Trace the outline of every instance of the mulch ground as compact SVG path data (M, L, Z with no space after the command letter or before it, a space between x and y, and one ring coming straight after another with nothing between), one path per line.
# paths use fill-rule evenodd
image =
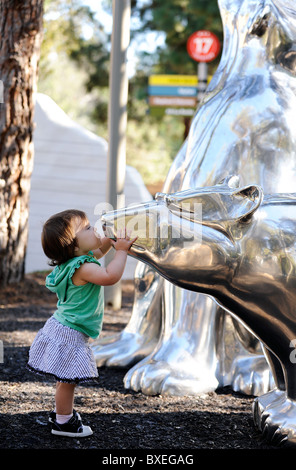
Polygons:
M266 443L253 425L252 410L253 397L245 396L225 388L197 397L184 397L150 396L124 388L123 381L126 370L103 367L99 369L100 380L97 384L78 386L76 392L75 407L83 417L84 423L92 427L94 434L86 438L63 438L51 435L48 423L48 412L52 410L54 405L54 383L33 374L26 369L29 348L37 332L54 311L57 298L44 287L44 273L27 276L24 281L16 286L10 286L0 292L0 338L4 346L3 361L0 366L0 452L11 450L59 450L63 449L100 451L101 458L111 459L117 455L131 455L132 451L157 454L164 451L166 455L178 454L187 455L200 451L243 450L271 451L276 448ZM107 336L123 329L130 317L133 301L133 281L122 281L122 308L118 312L106 307L103 335ZM173 460L161 464L174 464Z

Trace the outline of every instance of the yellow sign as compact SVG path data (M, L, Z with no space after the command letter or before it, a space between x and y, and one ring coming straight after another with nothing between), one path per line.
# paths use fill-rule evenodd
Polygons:
M197 84L197 75L153 75L149 76L149 85L162 85L183 86L196 86Z

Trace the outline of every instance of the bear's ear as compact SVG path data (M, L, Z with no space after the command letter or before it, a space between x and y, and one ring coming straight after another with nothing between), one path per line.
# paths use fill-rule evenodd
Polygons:
M239 189L232 194L233 202L231 209L230 207L231 219L236 220L243 222L247 221L258 208L262 202L263 196L263 190L257 185L250 185Z
M209 226L214 227L227 232L229 228L235 224L242 222L247 222L260 205L263 198L263 191L258 185L250 185L237 189L230 188L227 184L218 185L215 186L202 188L166 195L162 194L162 200L166 203L169 210L174 213L177 213L180 217Z

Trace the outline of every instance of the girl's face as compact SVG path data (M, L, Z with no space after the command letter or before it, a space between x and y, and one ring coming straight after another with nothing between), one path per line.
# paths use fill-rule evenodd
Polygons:
M95 234L94 227L90 226L89 221L79 220L76 227L76 241L78 246L75 249L76 256L86 255L90 251L96 250L102 246L101 238Z

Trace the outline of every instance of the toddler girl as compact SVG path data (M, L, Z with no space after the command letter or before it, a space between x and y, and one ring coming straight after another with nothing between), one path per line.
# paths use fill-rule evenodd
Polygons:
M104 302L102 286L112 285L119 281L122 276L126 263L128 250L137 238L130 240L128 236L118 236L116 241L99 237L91 226L85 213L78 210L66 210L50 217L43 227L41 240L44 252L50 260L50 265L55 267L46 279L46 287L56 293L58 299L56 312L47 321L44 326L37 334L30 349L28 365L29 369L37 373L50 376L56 379L55 410L50 414L51 432L57 435L73 437L80 437L92 435L91 428L82 424L80 415L73 409L74 397L74 391L76 384L90 381L97 378L98 374L94 356L88 342L90 338L96 338L100 333L102 326L103 318ZM97 260L109 251L112 245L116 251L114 258L106 267L102 267Z

